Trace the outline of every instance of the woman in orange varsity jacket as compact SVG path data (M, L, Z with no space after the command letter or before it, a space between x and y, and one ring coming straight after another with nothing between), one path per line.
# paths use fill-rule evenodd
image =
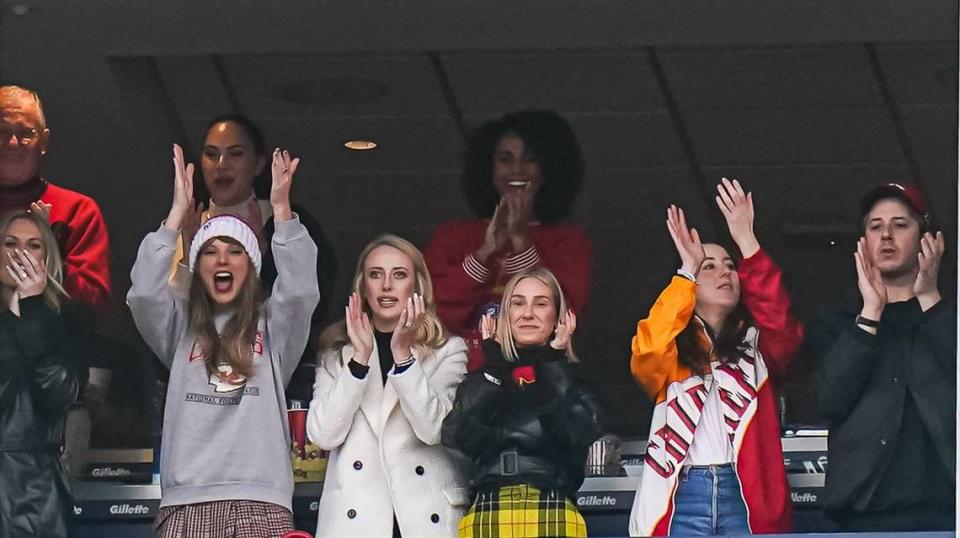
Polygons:
M687 228L683 211L672 205L667 211L667 226L683 264L645 318L639 322L632 342L631 373L655 403L642 474L630 518L630 536L659 535L710 535L788 532L792 529L792 514L780 443L776 386L786 373L790 359L802 341L802 327L792 314L779 269L761 248L753 231L754 212L751 193L745 194L739 182L723 179L716 198L733 240L743 257L738 268L724 248L715 244L702 244L696 230Z

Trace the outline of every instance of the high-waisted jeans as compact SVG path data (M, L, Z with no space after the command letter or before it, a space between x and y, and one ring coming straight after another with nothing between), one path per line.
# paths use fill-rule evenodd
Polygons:
M747 518L747 512L741 493L740 484L731 463L724 465L696 466L685 467L681 470L678 487L674 500L675 504L674 514L670 529L670 536L739 535L750 534Z

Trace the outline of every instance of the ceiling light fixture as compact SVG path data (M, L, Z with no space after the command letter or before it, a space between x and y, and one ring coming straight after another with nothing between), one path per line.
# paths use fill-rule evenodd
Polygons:
M378 147L377 143L371 140L349 140L344 143L345 147L351 150L358 151L363 151L372 150Z

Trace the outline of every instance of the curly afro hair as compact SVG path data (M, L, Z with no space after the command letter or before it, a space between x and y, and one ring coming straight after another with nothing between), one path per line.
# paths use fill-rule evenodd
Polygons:
M518 136L527 148L536 158L541 166L542 182L534 203L534 212L538 219L545 224L557 222L569 215L583 183L584 165L580 146L572 129L566 120L556 112L547 110L524 110L510 113L498 119L486 122L474 129L469 138L465 154L461 185L472 210L479 216L485 218L491 217L499 201L500 196L493 183L494 152L498 143L505 135L512 134Z

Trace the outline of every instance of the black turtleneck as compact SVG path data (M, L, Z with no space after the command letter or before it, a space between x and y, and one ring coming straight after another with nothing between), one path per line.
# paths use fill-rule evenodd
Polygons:
M394 358L390 344L393 334L392 332L381 332L375 329L374 334L378 352L382 381L385 385L388 373L394 364Z

